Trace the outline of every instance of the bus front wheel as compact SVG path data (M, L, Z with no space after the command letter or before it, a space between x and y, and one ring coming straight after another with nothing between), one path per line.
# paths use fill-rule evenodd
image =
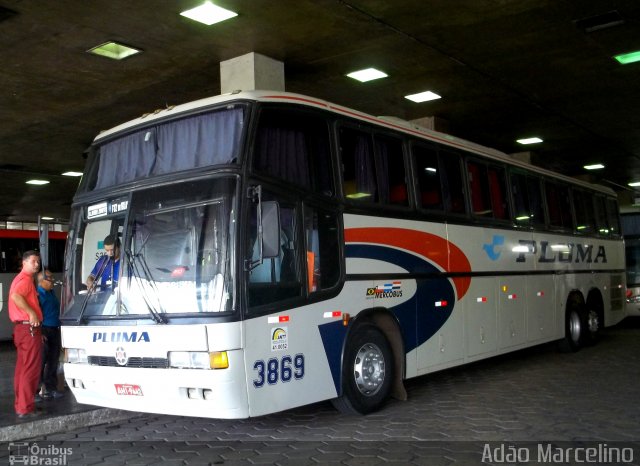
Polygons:
M364 325L355 331L354 335L347 341L343 360L342 381L342 395L332 401L334 406L343 413L351 413L366 414L379 409L389 395L394 371L392 353L388 341L379 329L372 325Z

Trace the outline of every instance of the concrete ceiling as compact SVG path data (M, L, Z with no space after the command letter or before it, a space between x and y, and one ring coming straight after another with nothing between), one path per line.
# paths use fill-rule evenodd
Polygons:
M592 180L610 186L631 198L630 181L640 180L640 63L621 66L611 56L640 49L640 2L636 0L294 0L216 0L216 4L239 13L239 17L208 27L180 16L178 12L197 6L202 0L58 0L52 1L0 0L0 220L32 221L40 214L68 220L71 200L78 180L60 176L63 171L84 169L83 153L98 132L158 108L220 93L219 63L253 51L285 63L286 90L314 96L376 115L391 115L407 119L435 116L447 121L450 133L512 154L528 149L513 142L518 138L538 134L545 142L532 148L532 162L571 176L585 176L584 164L602 162L607 167L592 175ZM111 39L142 49L142 53L119 62L89 54L85 51ZM387 72L388 78L361 84L344 76L349 72L371 66ZM439 100L415 105L402 96L430 89L443 97ZM47 186L27 186L24 181L35 176L51 180ZM601 21L619 23L598 29Z

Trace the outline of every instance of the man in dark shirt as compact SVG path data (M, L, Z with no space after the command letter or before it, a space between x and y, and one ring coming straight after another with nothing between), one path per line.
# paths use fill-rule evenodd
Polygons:
M46 399L62 397L64 394L57 390L58 384L58 379L57 375L61 348L61 336L60 327L61 323L59 318L60 308L59 302L53 290L54 284L54 277L48 269L38 274L38 298L43 315L43 321L41 326L43 338L43 355L41 381L44 386L42 397Z

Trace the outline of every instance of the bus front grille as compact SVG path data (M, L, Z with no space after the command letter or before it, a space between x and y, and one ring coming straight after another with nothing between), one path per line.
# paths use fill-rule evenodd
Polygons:
M164 358L134 357L129 358L125 365L118 364L115 357L97 356L89 356L88 361L90 365L120 367L150 368L169 368L168 359Z

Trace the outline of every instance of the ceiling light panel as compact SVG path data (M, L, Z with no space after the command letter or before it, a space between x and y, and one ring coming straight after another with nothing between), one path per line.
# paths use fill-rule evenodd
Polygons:
M544 141L540 138L536 137L532 137L528 138L518 139L517 142L524 145L534 144L543 142Z
M79 177L83 175L83 173L81 172L72 171L68 171L61 174L64 176L75 177Z
M237 13L218 6L210 2L206 2L203 4L195 8L181 12L180 15L204 24L208 26L220 22L237 16Z
M419 103L427 101L436 100L441 98L441 96L431 91L427 91L419 93L405 96L405 98L414 102Z
M109 41L92 48L87 51L89 53L109 58L116 60L120 60L133 55L140 53L141 51L132 47L127 46L123 44L111 41Z
M369 68L361 70L352 72L346 75L349 77L357 80L361 82L366 82L377 79L389 77L387 74L374 68Z
M614 60L615 58L619 63L624 65L640 61L640 51L635 51L633 52L627 53L614 56Z
M37 185L44 185L49 184L49 181L45 180L37 179L32 179L27 181L26 180L26 184Z
M587 170L594 170L606 168L605 167L603 164L592 164L590 165L585 165L583 168Z

